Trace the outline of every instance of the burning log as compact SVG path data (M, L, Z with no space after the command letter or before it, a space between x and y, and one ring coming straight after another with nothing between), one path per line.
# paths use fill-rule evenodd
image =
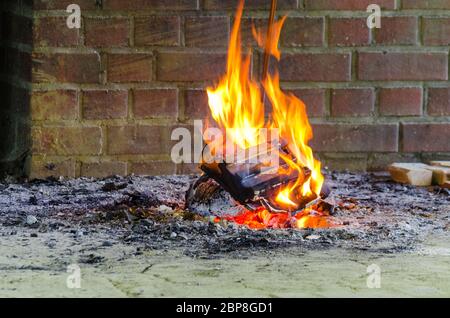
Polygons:
M304 197L298 196L301 200L297 200L298 205L287 209L276 201L277 195L280 191L291 183L301 180L304 184L311 179L311 170L304 166L301 170L290 170L285 158L289 157L295 160L284 142L275 146L271 143L269 147L262 147L265 151L255 154L242 163L227 162L223 155L214 157L208 145L204 148L202 157L203 161L200 165L200 169L204 171L203 175L192 184L186 195L186 207L193 212L205 216L211 215L255 228L276 227L324 227L329 223L321 217L334 213L334 206L324 200L330 193L330 189L325 183L319 196L312 194ZM268 159L270 151L281 152L284 156L277 156L277 164L265 164L259 161L252 162L255 156ZM281 171L291 171L287 174L279 173Z
M191 185L186 193L186 208L192 212L204 216L213 216L220 217L237 215L242 212L244 208L239 203L235 202L228 192L223 189L215 180L205 174L201 176L193 183Z
M285 143L281 143L276 146L276 149L272 143L269 147L263 147L264 152L255 155L260 158L266 158L270 156L268 153L280 153L283 155L277 155L277 160L276 165L269 165L261 162L253 163L245 162L247 163L227 163L224 158L213 158L208 145L204 148L203 155L203 161L200 165L200 169L217 182L224 189L238 202L253 211L263 206L270 211L276 213L282 213L287 212L296 213L313 204L329 196L330 191L327 186L323 186L320 195L316 195L311 193L307 196L296 195L296 206L290 206L289 210L279 204L276 199L279 192L288 185L295 182L301 182L298 189L305 183L310 181L311 175L311 170L305 166L300 169L290 169L288 159L292 162L296 162L296 158L294 157ZM281 173L284 171L289 171L289 173Z
M298 227L328 227L328 222L324 216L333 215L335 206L329 202L323 199L315 200L309 204L302 210L297 211L295 214L284 211L273 212L261 204L254 204L251 211L247 205L243 206L237 201L213 179L206 174L202 174L190 187L186 194L186 208L194 213L205 216L212 216L217 218L217 220L227 220L256 229L261 229L269 227L275 228Z

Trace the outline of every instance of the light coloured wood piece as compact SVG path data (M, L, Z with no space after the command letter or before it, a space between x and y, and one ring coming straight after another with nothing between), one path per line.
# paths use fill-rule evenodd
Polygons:
M388 168L389 171L393 180L397 182L409 184L417 186L427 186L431 185L432 181L433 172L427 168L428 166L424 164L418 163L392 163Z
M429 163L433 166L438 166L449 167L450 169L450 161L432 161Z
M441 166L427 166L426 170L427 169L431 170L433 173L432 179L432 183L437 185L441 185L447 182L448 180L450 183L450 168L445 167Z

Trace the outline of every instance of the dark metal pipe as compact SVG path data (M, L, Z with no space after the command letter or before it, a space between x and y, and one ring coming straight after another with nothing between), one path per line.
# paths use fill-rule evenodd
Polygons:
M264 81L266 78L268 74L269 63L270 57L270 52L272 33L273 26L275 17L275 13L277 4L277 0L272 0L271 5L267 31L266 42L264 52L263 67L262 80Z

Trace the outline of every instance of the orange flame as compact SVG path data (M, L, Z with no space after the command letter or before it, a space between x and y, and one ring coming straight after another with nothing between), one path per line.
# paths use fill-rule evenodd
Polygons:
M274 199L288 211L293 209L301 203L302 198L319 196L324 180L321 170L321 163L314 158L313 151L308 145L313 135L306 112L306 107L302 101L291 94L284 93L280 87L279 75L276 71L274 75L268 74L261 83L253 79L250 72L252 53L250 49L243 58L241 46L241 32L240 27L244 3L240 0L230 38L226 73L215 87L207 88L208 101L212 116L221 129L225 129L227 138L231 138L234 144L243 149L256 146L263 140L260 134L261 128L277 128L281 139L287 142L288 148L295 158L279 154L288 165L288 171L281 171L277 173L290 174L298 170L298 179L282 188ZM278 48L278 43L285 16L272 25L269 37L253 27L253 34L259 46L263 47L268 54L280 59L281 53ZM264 118L264 113L263 91L266 94L272 106L272 111L268 120ZM259 211L256 216L263 224L267 224L267 211ZM310 169L311 175L306 181L303 171L304 166ZM306 220L297 222L297 227L303 227L309 225Z
M280 60L281 54L280 50L278 48L279 36L280 38L282 28L286 19L286 16L281 18L279 21L275 21L271 28L271 38L267 40L267 35L262 32L262 30L257 30L253 24L252 27L252 33L258 45L266 50L269 54L274 56L278 60Z
M221 127L234 129L227 130L227 137L231 138L234 143L245 149L258 144L259 130L264 127L264 107L260 90L258 83L250 79L251 51L249 51L246 57L242 59L241 46L240 23L242 15L243 3L241 0L230 39L227 66L227 73L221 80L216 88L208 88L207 91L209 104L213 118Z
M244 225L252 229L277 228L287 228L291 227L302 228L325 228L333 226L324 216L328 216L326 214L314 212L318 214L316 215L312 214L307 210L292 217L288 214L275 213L271 213L265 209L262 208L254 212L250 211L244 211L238 215L233 217L225 217L224 219L228 221L232 221L240 225ZM220 219L216 220L220 222Z

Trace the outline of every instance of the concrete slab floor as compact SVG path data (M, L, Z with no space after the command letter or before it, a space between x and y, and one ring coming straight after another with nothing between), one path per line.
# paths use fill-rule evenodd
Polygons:
M248 256L243 259L227 256L214 259L198 259L182 255L181 250L159 251L147 251L133 255L134 246L115 244L100 251L96 247L97 257L102 260L89 259L89 248L84 246L77 251L61 237L56 236L29 241L24 245L12 238L3 239L0 248L0 297L389 297L450 297L450 241L448 235L431 237L414 251L390 254L354 250L334 249L307 251L296 248L279 249L259 255ZM373 263L381 270L380 288L368 288L367 279L376 272L366 272ZM80 288L68 288L67 280L74 277L74 272L66 272L71 263L80 267ZM51 249L44 243L51 239L57 242Z

